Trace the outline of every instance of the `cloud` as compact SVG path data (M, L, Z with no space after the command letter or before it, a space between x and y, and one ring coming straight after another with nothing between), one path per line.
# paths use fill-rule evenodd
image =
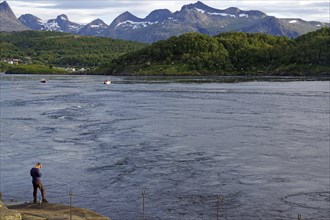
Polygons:
M113 20L123 12L128 11L140 18L144 18L152 11L156 9L168 9L173 12L180 10L183 5L194 3L198 0L193 0L189 1L185 0L135 0L6 0L10 5L17 16L28 13L33 14L45 20L55 17L60 14L67 14L70 20L79 23L87 23L95 19L99 18L110 24ZM329 1L311 0L279 0L275 1L259 0L200 0L211 7L221 9L225 9L229 7L237 7L243 10L259 10L269 15L281 18L301 18L305 20L316 20L329 22L329 9L330 5Z
M132 1L107 1L103 0L89 1L83 1L67 0L65 1L58 1L54 2L54 4L46 6L43 7L46 8L66 9L89 9L87 10L94 9L115 8L128 8L132 7ZM137 1L136 3L135 1L136 6L140 6L141 5L141 1Z

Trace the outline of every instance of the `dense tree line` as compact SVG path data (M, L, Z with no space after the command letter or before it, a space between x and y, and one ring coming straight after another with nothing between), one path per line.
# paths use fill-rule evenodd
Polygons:
M294 46L290 49L292 50L292 54L290 62L311 64L330 65L330 28L323 28L315 32L311 32L301 36L294 41Z
M27 31L22 32L10 33L0 32L0 59L13 59L13 58L22 60L26 63L41 64L64 66L100 66L105 65L118 56L128 52L143 48L146 44L120 40L116 40L108 38L78 36L65 33L51 32Z
M213 37L197 33L189 33L179 36L172 37L166 40L159 41L151 45L127 41L105 38L78 36L65 33L29 31L14 33L0 33L0 58L13 58L20 59L27 64L43 65L47 67L58 66L98 67L98 73L107 74L201 74L228 75L243 75L250 74L259 75L268 74L307 75L330 74L330 28L323 28L319 30L303 35L295 39L290 39L286 37L273 36L261 33L223 33ZM5 69L9 67L0 62L0 68Z
M172 37L167 40L157 42L148 47L124 55L115 60L105 72L109 74L127 73L158 74L178 74L181 72L204 74L230 75L235 74L323 74L329 74L330 70L330 28L323 28L317 31L312 32L295 39L290 39L286 37L273 36L261 33L224 33L213 37L196 33L190 33L175 37Z

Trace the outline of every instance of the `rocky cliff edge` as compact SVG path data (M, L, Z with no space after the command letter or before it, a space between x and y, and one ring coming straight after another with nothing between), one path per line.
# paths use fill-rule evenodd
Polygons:
M0 220L57 220L70 219L70 207L62 204L47 203L43 203L39 204L27 203L15 205L11 205L7 207L4 206L0 200ZM76 207L72 207L71 210L72 220L110 220L109 218L98 214L92 211L85 209Z

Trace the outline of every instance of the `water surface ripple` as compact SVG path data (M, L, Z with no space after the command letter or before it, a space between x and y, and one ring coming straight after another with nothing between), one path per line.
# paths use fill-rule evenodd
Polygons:
M116 220L125 219L142 219L142 191L145 191L145 215L147 219L216 219L217 209L217 194L221 195L219 219L296 219L299 212L304 219L326 219L330 216L329 127L329 81L267 82L220 83L174 83L170 81L153 83L147 80L130 80L113 76L111 85L103 85L104 76L48 76L49 82L42 84L38 82L41 76L1 75L1 189L5 198L15 198L19 202L32 201L32 190L29 170L37 160L43 163L43 179L50 201L68 203L68 192L73 191L73 205L89 208Z

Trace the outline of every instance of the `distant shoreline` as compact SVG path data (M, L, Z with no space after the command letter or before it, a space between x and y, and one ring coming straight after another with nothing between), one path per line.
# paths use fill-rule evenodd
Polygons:
M194 82L198 83L217 82L238 82L259 81L272 81L276 82L281 81L285 82L286 81L330 81L330 75L322 76L305 76L285 75L281 76L267 75L263 76L251 75L225 75L221 76L215 75L143 75L123 74L113 75L91 74L45 74L15 73L10 73L0 72L0 74L7 75L24 75L57 76L55 75L62 76L83 76L81 75L88 76L104 76L105 78L118 77L123 77L129 80L142 80L140 79L151 80L164 81L168 80L180 82Z

